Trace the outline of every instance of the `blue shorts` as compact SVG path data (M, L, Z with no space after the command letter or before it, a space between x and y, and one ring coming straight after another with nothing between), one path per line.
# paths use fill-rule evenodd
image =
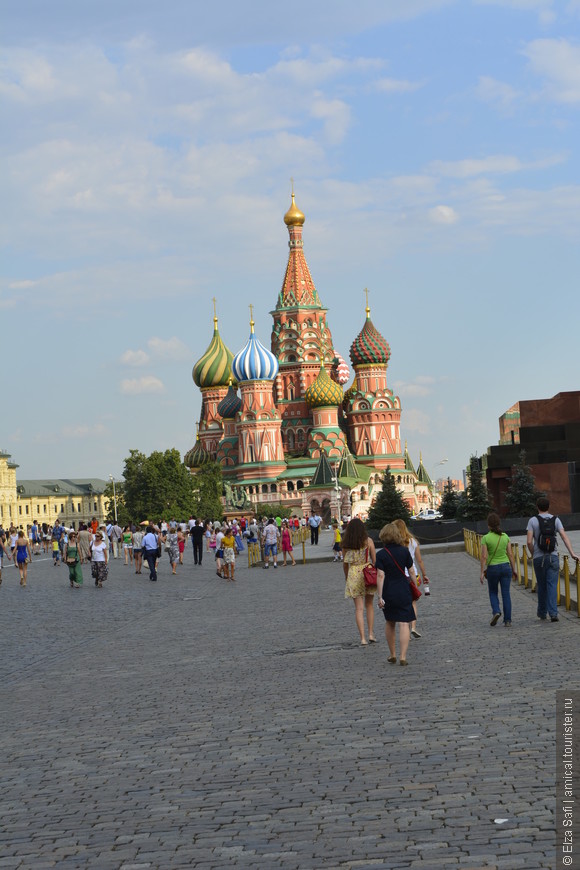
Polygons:
M270 555L275 556L277 555L277 544L265 544L264 551L265 555L268 556Z

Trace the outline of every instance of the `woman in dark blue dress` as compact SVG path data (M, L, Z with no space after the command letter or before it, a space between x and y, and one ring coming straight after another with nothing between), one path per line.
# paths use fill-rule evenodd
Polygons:
M383 527L379 536L385 548L379 550L376 557L377 577L377 589L379 600L379 607L383 609L386 622L385 632L390 654L387 662L396 664L396 624L399 623L400 665L407 665L407 653L410 637L410 625L415 619L410 582L416 583L416 575L411 554L403 544L400 530L394 522ZM409 576L404 573L407 567Z

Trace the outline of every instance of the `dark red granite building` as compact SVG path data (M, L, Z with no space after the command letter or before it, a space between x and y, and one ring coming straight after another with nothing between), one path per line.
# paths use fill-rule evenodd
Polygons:
M512 465L518 464L521 451L525 450L527 464L532 468L537 488L548 494L553 512L565 514L580 511L580 391L559 393L550 399L520 401L511 407L499 420L500 444L488 448L487 475L488 489L493 497L495 507L501 514L505 514L505 495L510 483Z

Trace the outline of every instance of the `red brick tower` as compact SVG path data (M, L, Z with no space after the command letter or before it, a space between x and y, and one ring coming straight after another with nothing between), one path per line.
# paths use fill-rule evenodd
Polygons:
M350 443L358 462L383 470L389 466L392 470L405 468L405 463L400 438L400 424L401 410L400 399L388 388L386 372L391 351L389 345L371 322L367 296L366 319L363 328L351 346L350 356L355 372L355 382L345 395L343 406L347 419Z
M302 234L305 215L297 208L293 192L291 205L284 217L289 233L289 257L284 279L275 310L271 312L274 321L271 342L271 350L277 358L280 366L274 388L275 402L282 416L282 436L285 453L299 455L304 453L308 445L308 434L312 424L312 415L305 398L306 391L316 379L323 363L330 371L335 356L331 334L326 322L327 310L321 303L304 256Z

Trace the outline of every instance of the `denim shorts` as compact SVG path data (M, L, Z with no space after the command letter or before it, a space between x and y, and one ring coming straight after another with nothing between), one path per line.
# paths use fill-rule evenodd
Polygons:
M270 555L274 556L277 555L277 544L265 544L264 551L266 556Z

